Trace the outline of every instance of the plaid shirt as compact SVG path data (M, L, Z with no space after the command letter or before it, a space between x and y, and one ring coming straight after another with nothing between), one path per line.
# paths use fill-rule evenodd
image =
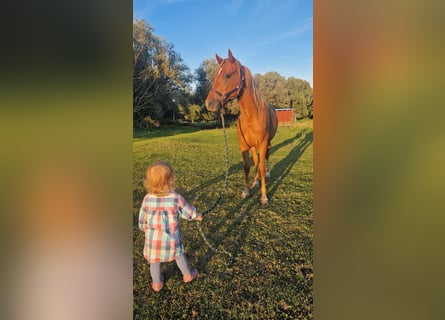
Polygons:
M188 204L182 196L175 192L171 192L166 196L156 196L152 194L147 194L143 199L139 214L139 229L145 232L144 256L149 263L165 262L175 260L176 256L180 255L184 253L184 248L181 240L179 226L179 215L183 218L190 221L196 217L196 208Z

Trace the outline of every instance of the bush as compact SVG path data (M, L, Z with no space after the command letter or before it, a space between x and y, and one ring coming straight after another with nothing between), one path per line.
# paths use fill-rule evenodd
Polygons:
M143 119L141 127L147 129L155 127L158 128L160 127L160 121L158 120L153 119L149 116L147 116Z

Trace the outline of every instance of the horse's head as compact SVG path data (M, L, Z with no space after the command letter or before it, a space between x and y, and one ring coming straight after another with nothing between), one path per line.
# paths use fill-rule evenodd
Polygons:
M239 61L234 58L230 49L228 51L228 58L223 59L216 54L216 59L220 66L213 81L213 84L206 99L206 106L209 111L218 111L220 108L225 106L227 102L238 97L241 93L245 84L243 69Z

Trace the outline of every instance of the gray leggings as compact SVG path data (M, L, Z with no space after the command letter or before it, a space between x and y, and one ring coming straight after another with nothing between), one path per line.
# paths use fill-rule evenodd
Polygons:
M188 261L184 253L176 257L176 262L180 270L183 275L189 275L191 272L189 266ZM154 283L158 283L163 282L163 280L161 276L161 264L160 262L158 263L151 263L150 266L150 272Z

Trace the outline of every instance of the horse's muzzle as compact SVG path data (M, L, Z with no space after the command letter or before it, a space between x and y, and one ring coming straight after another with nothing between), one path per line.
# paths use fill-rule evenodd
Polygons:
M218 99L213 99L207 98L205 102L206 108L210 111L215 112L219 110L222 106L222 105L221 101L216 100Z

